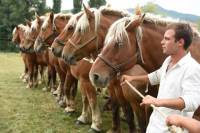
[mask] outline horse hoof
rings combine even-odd
[[[45,86],[43,89],[42,87],[42,91],[46,92],[47,90],[47,88]]]
[[[76,120],[75,124],[78,125],[85,125],[85,123],[81,121],[77,120]]]
[[[73,116],[71,115],[75,114],[75,110],[74,112],[70,112],[64,111],[64,114],[68,116]]]
[[[101,131],[93,129],[94,128],[90,128],[88,131],[88,133],[100,133]]]
[[[58,103],[61,108],[65,108],[66,106],[65,101],[64,103],[61,99]]]

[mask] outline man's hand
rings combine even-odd
[[[166,124],[170,126],[173,125],[174,125],[179,127],[180,125],[180,120],[181,118],[180,117],[182,116],[178,115],[171,115],[167,117],[166,120]]]
[[[142,101],[143,102],[139,104],[141,105],[139,106],[148,105],[154,104],[152,105],[158,106],[158,100],[155,98],[149,95],[148,95],[144,97]]]

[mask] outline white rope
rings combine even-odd
[[[173,125],[168,127],[170,132],[171,133],[183,133],[183,129],[179,127],[177,127]],[[144,97],[139,91],[126,80],[125,81],[131,89],[135,92],[143,99]],[[165,120],[167,116],[162,112],[157,108],[159,107],[154,106],[156,105],[150,104],[151,107],[162,115]]]

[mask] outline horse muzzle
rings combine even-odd
[[[100,74],[96,73],[90,73],[89,76],[91,83],[92,81],[93,86],[97,87],[98,88],[103,88],[107,87],[109,82],[109,78],[107,77],[101,76]]]
[[[70,65],[76,65],[76,59],[74,55],[71,54],[67,55],[69,54],[65,55],[67,54],[62,54],[62,57],[65,62],[66,63]]]

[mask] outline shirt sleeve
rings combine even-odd
[[[190,67],[190,70],[188,70],[186,75],[183,80],[182,86],[181,87],[183,88],[183,92],[181,96],[180,97],[184,100],[185,104],[185,108],[182,110],[185,111],[190,112],[188,111],[194,112],[200,105],[200,67],[198,66],[193,68]]]
[[[162,68],[159,69],[149,74],[148,75],[149,80],[151,85],[156,85],[160,83],[161,75],[161,70]]]

